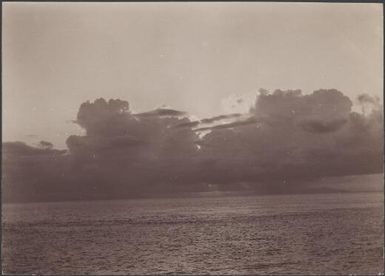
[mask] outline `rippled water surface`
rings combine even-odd
[[[8,273],[71,274],[163,274],[169,273],[208,274],[265,274],[269,273],[332,274],[350,273],[377,274],[384,271],[383,260],[384,237],[383,232],[383,193],[346,193],[336,194],[205,197],[199,198],[143,199],[111,201],[11,204],[3,204],[3,271]]]

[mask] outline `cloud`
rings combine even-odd
[[[26,156],[51,155],[58,155],[63,154],[67,151],[65,150],[60,150],[52,149],[52,143],[44,141],[39,142],[43,146],[39,148],[38,148],[30,146],[24,143],[24,142],[17,141],[15,142],[4,142],[2,145],[2,150],[5,157],[9,157],[14,155],[19,156]]]
[[[359,95],[358,94],[357,101],[361,108],[361,112],[364,114],[370,113],[374,111],[374,112],[381,109],[381,107],[380,102],[378,97],[375,97],[364,93]]]
[[[248,119],[236,121],[234,122],[216,125],[208,127],[203,127],[195,129],[193,130],[196,131],[204,131],[211,130],[229,128],[233,128],[247,125],[254,124],[262,122],[256,118],[248,118]]]
[[[68,151],[54,150],[50,142],[43,141],[35,148],[20,142],[3,143],[5,194],[6,200],[50,200],[134,197],[162,193],[168,194],[180,191],[203,191],[209,188],[208,183],[220,189],[242,189],[246,187],[259,192],[275,192],[300,191],[305,188],[299,185],[304,179],[341,175],[378,173],[383,171],[383,111],[373,97],[363,96],[357,102],[376,106],[359,114],[352,111],[352,101],[336,89],[321,89],[305,95],[299,90],[260,91],[252,107],[247,112],[225,114],[200,120],[190,120],[185,112],[163,108],[137,114],[132,113],[128,102],[121,100],[109,100],[99,99],[81,104],[75,122],[85,130],[84,136],[73,135],[67,138]]]
[[[345,125],[347,121],[346,119],[338,119],[336,120],[330,121],[310,120],[306,120],[300,123],[300,126],[306,131],[314,133],[325,133],[337,131]]]
[[[255,106],[252,111],[257,116],[264,116],[288,118],[293,119],[309,118],[316,119],[340,119],[348,117],[351,111],[352,103],[350,99],[339,91],[334,89],[322,89],[313,92],[312,94],[306,95],[302,94],[301,90],[290,90],[284,91],[280,90],[276,90],[271,94],[260,94],[258,98]]]
[[[241,95],[232,94],[222,99],[221,100],[221,106],[224,112],[227,113],[243,113],[248,112],[251,106],[252,106],[255,99],[255,93],[249,93]]]
[[[382,171],[382,158],[383,146],[381,140],[383,136],[381,125],[383,121],[382,112],[376,111],[366,115],[352,112],[352,103],[350,99],[335,89],[321,89],[304,96],[300,90],[277,90],[272,93],[265,91],[259,95],[249,114],[254,117],[250,121],[258,122],[258,127],[246,124],[240,128],[229,125],[227,129],[215,128],[210,128],[211,132],[199,144],[201,148],[201,155],[208,160],[216,160],[210,167],[213,172],[210,177],[214,181],[226,181],[277,182],[285,180],[324,176],[378,172]]]
[[[42,140],[43,141],[40,141],[38,145],[40,145],[38,146],[44,149],[51,149],[53,148],[53,144],[50,142]]]
[[[234,114],[229,114],[216,116],[211,118],[202,119],[200,122],[203,123],[212,123],[219,120],[228,119],[237,118],[243,115],[239,113],[232,113]]]
[[[366,103],[377,104],[379,101],[380,100],[376,97],[370,96],[372,95],[364,94],[360,94],[357,98],[357,100],[361,103]]]
[[[176,128],[191,127],[189,128],[197,127],[202,124],[209,124],[213,123],[227,119],[232,119],[237,118],[242,116],[242,114],[238,113],[235,113],[231,114],[221,115],[209,118],[203,118],[205,119],[190,122],[179,124],[175,126]]]
[[[186,112],[179,111],[171,109],[168,109],[161,108],[151,111],[142,113],[134,114],[134,116],[141,117],[149,117],[160,116],[158,117],[167,116],[176,116],[174,117],[182,116],[186,115]]]
[[[175,128],[183,128],[188,127],[186,128],[191,128],[199,126],[199,124],[202,122],[200,121],[191,121],[193,122],[182,123],[175,126]]]

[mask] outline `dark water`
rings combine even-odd
[[[220,274],[265,274],[269,273],[332,274],[377,274],[384,271],[383,260],[383,193],[352,193],[348,194],[330,194],[267,196],[240,196],[170,199],[149,199],[112,201],[17,204],[4,204],[3,209],[3,271],[7,273],[71,274],[161,274],[165,273]]]

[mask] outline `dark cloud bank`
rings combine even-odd
[[[315,91],[309,95],[303,95],[300,90],[276,91],[272,93],[261,89],[253,107],[245,114],[228,114],[191,122],[185,112],[168,109],[160,109],[133,115],[127,101],[98,99],[81,105],[75,122],[87,132],[84,136],[70,136],[67,140],[68,150],[55,150],[50,142],[42,141],[38,147],[32,147],[20,142],[3,142],[3,200],[8,201],[30,201],[122,198],[207,191],[211,189],[224,190],[245,190],[258,193],[275,193],[306,192],[306,183],[323,177],[379,173],[383,172],[383,110],[377,99],[365,94],[358,97],[357,103],[361,105],[363,112],[357,113],[352,111],[352,101],[336,89]]]

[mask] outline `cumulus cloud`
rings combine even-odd
[[[53,148],[53,144],[50,142],[42,140],[43,141],[40,141],[38,145],[40,148],[47,149],[51,149]]]
[[[358,113],[352,111],[352,101],[336,89],[321,89],[306,95],[299,90],[277,90],[271,93],[266,90],[261,90],[252,107],[242,113],[233,113],[192,121],[185,112],[166,108],[157,109],[137,114],[132,114],[128,102],[121,100],[109,100],[99,99],[81,104],[75,122],[86,131],[82,136],[73,135],[67,138],[68,151],[56,151],[50,142],[43,141],[35,148],[20,142],[3,144],[6,198],[27,200],[29,195],[36,199],[113,198],[139,196],[151,193],[170,193],[178,191],[204,191],[210,183],[219,189],[241,189],[245,187],[258,191],[281,192],[303,189],[296,185],[304,179],[340,175],[377,173],[383,171],[383,112],[377,100],[367,95],[358,97],[358,103],[374,106],[369,111]]]
[[[257,116],[281,117],[287,119],[301,119],[301,118],[326,120],[327,119],[339,119],[348,117],[348,116],[351,111],[352,103],[350,99],[339,91],[334,89],[315,90],[312,94],[306,95],[302,94],[301,90],[286,90],[288,91],[277,90],[270,94],[260,94],[252,111]]]
[[[251,106],[252,106],[255,99],[255,93],[248,93],[241,95],[233,94],[229,95],[221,100],[221,106],[224,112],[227,113],[243,113],[248,112]]]
[[[337,120],[330,121],[310,120],[305,120],[302,122],[300,124],[305,131],[316,133],[325,133],[337,131],[345,125],[347,121],[346,119],[335,119]]]
[[[319,176],[376,172],[382,171],[382,112],[375,112],[368,115],[351,112],[352,103],[350,99],[337,90],[331,89],[313,91],[313,94],[305,95],[299,90],[277,90],[272,93],[265,91],[259,94],[255,104],[250,113],[258,124],[242,125],[236,128],[236,124],[227,129],[213,128],[201,143],[201,155],[208,159],[215,160],[211,168],[214,173],[216,181],[257,181],[268,182]]]
[[[366,94],[360,94],[357,98],[357,100],[361,103],[366,103],[377,104],[379,101],[378,97],[376,97]]]
[[[361,112],[364,114],[381,109],[380,101],[378,97],[375,97],[365,93],[358,95],[357,100],[357,101],[361,108]]]

